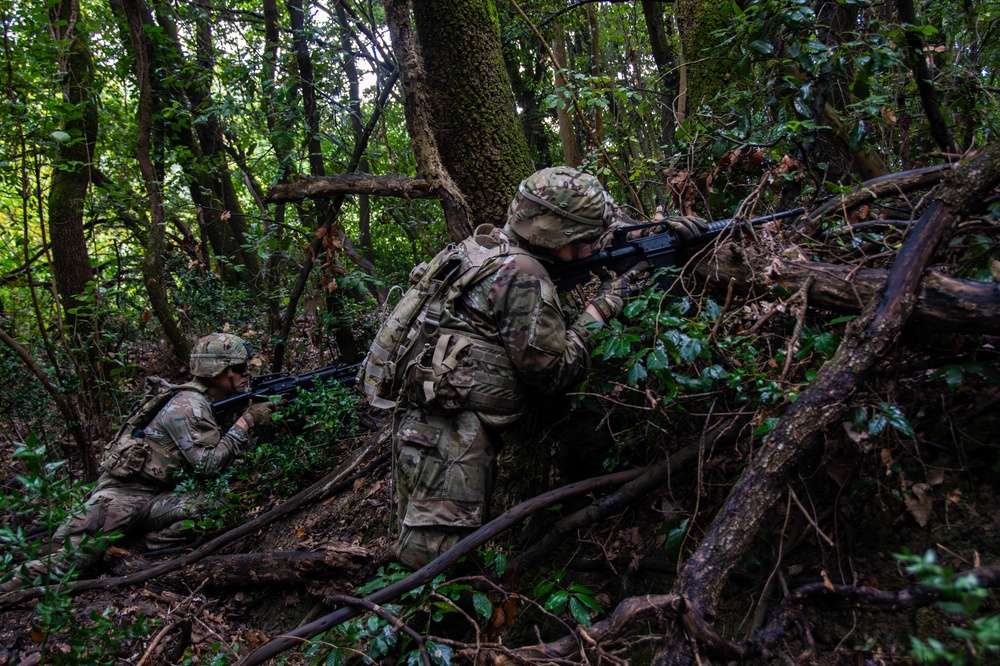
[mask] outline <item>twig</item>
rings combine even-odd
[[[708,345],[713,344],[716,334],[731,303],[734,291],[735,283],[735,278],[731,277],[728,284],[726,298],[721,311],[708,337],[707,342]]]
[[[382,607],[369,600],[345,595],[331,595],[326,598],[329,605],[348,605],[357,607],[373,613],[394,627],[397,631],[401,631],[411,637],[416,643],[424,666],[430,666],[431,662],[425,646],[425,642],[423,636]]]
[[[790,338],[787,349],[785,363],[781,374],[779,378],[779,383],[784,383],[789,372],[796,347],[804,325],[806,316],[808,309],[808,293],[813,283],[813,278],[809,277],[794,297],[802,301],[800,311],[797,317],[795,328]]]
[[[793,489],[789,486],[788,490],[789,496],[799,508],[804,516],[810,523],[824,541],[825,540],[830,547],[835,547],[835,543],[825,534],[798,498]]]

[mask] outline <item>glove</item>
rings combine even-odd
[[[617,277],[603,282],[599,288],[597,294],[591,303],[601,314],[606,321],[616,316],[622,312],[624,305],[624,299],[639,293],[642,289],[648,276],[648,263],[642,261],[628,271]]]
[[[661,220],[674,231],[682,241],[690,241],[700,236],[708,230],[708,224],[706,220],[693,216],[668,216]]]
[[[278,409],[278,404],[270,401],[264,401],[251,404],[241,416],[247,423],[249,428],[254,428],[259,425],[265,424],[270,420],[272,413]]]

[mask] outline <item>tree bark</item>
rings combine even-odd
[[[49,234],[53,258],[52,270],[63,310],[66,329],[72,335],[75,328],[83,337],[88,334],[93,313],[79,299],[94,276],[83,227],[84,203],[90,183],[90,176],[98,132],[98,113],[94,98],[94,65],[87,34],[80,29],[80,8],[78,0],[63,0],[49,7],[50,26],[56,39],[68,43],[60,57],[60,71],[64,72],[63,89],[65,107],[62,129],[70,138],[60,145],[59,154],[52,166],[52,182],[48,200]]]
[[[686,116],[695,112],[701,105],[710,103],[718,92],[724,89],[732,73],[735,61],[726,55],[730,53],[730,49],[720,44],[715,32],[728,28],[731,12],[727,6],[708,0],[679,0],[674,4],[682,52],[683,79],[686,89],[682,92],[684,108],[678,110]]]
[[[419,172],[433,183],[442,201],[449,236],[457,242],[465,238],[472,232],[472,211],[462,191],[449,173],[442,159],[436,135],[432,129],[434,122],[430,107],[430,95],[423,57],[418,48],[410,26],[409,0],[387,0],[385,4],[387,21],[398,66],[400,70],[404,95],[404,113]]]
[[[142,272],[151,308],[163,328],[164,333],[179,360],[186,364],[190,353],[191,343],[184,335],[174,318],[173,309],[168,300],[164,283],[164,268],[162,258],[165,234],[165,219],[161,187],[162,179],[156,169],[151,156],[151,122],[155,103],[150,71],[149,46],[144,29],[143,11],[140,6],[141,0],[123,0],[122,4],[130,33],[136,64],[137,79],[139,84],[139,100],[137,106],[137,158],[146,187],[150,210],[150,222],[142,268]]]
[[[425,76],[427,116],[443,165],[467,202],[471,228],[483,223],[502,224],[516,184],[532,172],[527,143],[516,115],[511,85],[503,60],[497,11],[493,0],[422,0],[411,3]],[[412,95],[406,81],[408,66],[396,55],[402,68],[408,101]],[[424,176],[432,176],[420,165]]]

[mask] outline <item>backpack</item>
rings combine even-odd
[[[201,391],[201,388],[192,384],[172,384],[158,377],[147,377],[142,396],[114,437],[103,448],[100,464],[107,473],[120,480],[130,480],[137,476],[143,468],[148,456],[148,448],[144,440],[145,434],[144,429],[177,393],[187,390]]]
[[[441,315],[470,286],[496,271],[508,256],[518,253],[529,254],[526,250],[510,245],[505,241],[494,247],[483,247],[471,237],[460,243],[451,244],[428,262],[419,263],[410,273],[410,287],[379,329],[358,375],[358,382],[370,405],[384,410],[394,408],[402,390],[404,372],[410,361],[418,340],[429,340],[437,334]]]

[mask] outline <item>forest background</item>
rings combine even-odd
[[[534,589],[544,615],[589,625],[616,608],[631,619],[594,649],[613,661],[636,650],[660,664],[702,651],[720,658],[816,654],[815,629],[788,608],[810,605],[788,590],[789,550],[805,541],[814,550],[791,570],[856,603],[858,585],[886,575],[902,588],[915,572],[937,571],[940,584],[924,606],[950,594],[978,601],[994,570],[980,569],[975,592],[946,590],[950,572],[989,565],[997,547],[997,359],[998,81],[1000,3],[983,1],[768,0],[763,2],[516,2],[477,0],[252,3],[53,0],[47,3],[1,0],[3,97],[0,101],[0,343],[5,567],[46,545],[45,536],[96,480],[100,447],[117,428],[147,374],[182,380],[191,342],[212,330],[236,332],[262,351],[263,371],[299,371],[357,362],[411,268],[482,223],[500,223],[518,182],[537,168],[564,163],[600,175],[626,216],[643,221],[655,212],[746,219],[803,205],[808,213],[743,239],[725,238],[686,266],[666,293],[655,283],[598,337],[594,376],[575,393],[572,435],[532,421],[535,458],[513,443],[515,461],[498,512],[561,483],[624,470],[654,470],[613,514],[590,517],[575,548],[602,543],[606,582],[648,568],[669,572],[656,611],[675,620],[650,628],[626,607],[625,583],[603,597],[573,588],[560,561]],[[291,411],[296,426],[277,433],[216,489],[248,512],[279,503],[343,462],[365,418],[350,392],[331,386]],[[168,619],[124,634],[105,614],[77,624],[72,592],[46,591],[0,662],[28,652],[52,660],[134,661]],[[830,658],[890,659],[938,650],[914,626],[847,642],[854,629],[818,640]],[[995,654],[1000,628],[979,641],[936,627],[942,660]],[[987,620],[976,603],[946,618],[967,632]],[[187,638],[178,659],[205,658],[213,641]],[[219,659],[262,642],[224,635]],[[770,608],[791,617],[777,634],[762,636]],[[349,641],[380,659],[377,630]],[[601,436],[587,448],[566,450],[582,430]],[[206,519],[205,530],[233,524],[239,511]],[[858,540],[878,552],[887,571],[864,559]],[[530,549],[519,570],[535,571],[543,557]],[[405,633],[392,632],[394,650],[415,649]],[[892,555],[936,550],[898,565]],[[524,543],[490,550],[513,558]],[[731,597],[734,572],[745,590]],[[794,650],[780,643],[795,627]]]

